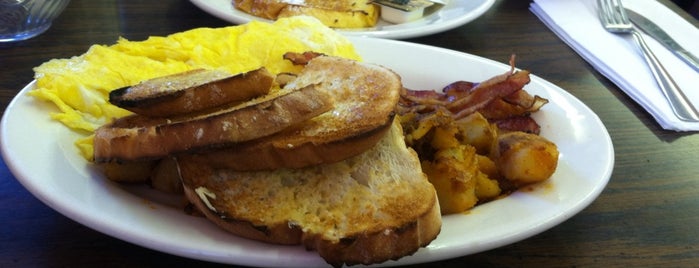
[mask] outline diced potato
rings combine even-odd
[[[478,201],[475,192],[477,166],[475,158],[475,148],[468,146],[460,146],[441,150],[436,153],[434,162],[423,161],[422,167],[437,192],[442,214],[449,214],[462,212],[475,206]]]
[[[456,135],[459,130],[454,127],[445,126],[442,126],[434,128],[434,134],[432,138],[431,145],[434,149],[438,150],[450,148],[455,148],[460,146],[460,142],[456,139]]]
[[[455,121],[455,122],[461,135],[458,136],[462,143],[474,146],[479,154],[489,154],[493,144],[495,142],[497,135],[497,128],[493,125],[483,116],[480,113],[476,112],[475,113]]]
[[[501,176],[495,163],[492,159],[484,155],[477,154],[476,156],[478,163],[478,168],[480,172],[485,174],[488,178],[496,180],[500,180]]]
[[[423,138],[434,126],[435,128],[435,121],[431,120],[421,120],[420,122],[419,120],[417,127],[410,133],[410,137],[414,140],[417,140]]]
[[[490,179],[487,175],[479,172],[476,177],[475,194],[479,201],[481,202],[494,199],[498,197],[501,193],[501,188],[500,188],[497,180]]]
[[[546,180],[555,172],[557,165],[559,153],[554,143],[540,136],[522,132],[512,132],[499,135],[496,145],[493,158],[500,172],[504,178],[511,181],[517,185],[524,185],[538,182]]]

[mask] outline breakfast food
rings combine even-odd
[[[154,36],[142,41],[132,41],[121,38],[115,45],[94,45],[84,54],[70,58],[50,60],[35,68],[36,89],[29,92],[31,96],[55,104],[58,110],[51,112],[51,117],[86,137],[76,141],[76,146],[83,157],[89,161],[93,159],[92,133],[98,128],[114,119],[133,114],[112,104],[108,100],[110,91],[137,84],[142,81],[195,69],[224,70],[232,74],[238,74],[264,67],[274,75],[287,72],[298,73],[302,68],[282,58],[286,52],[316,51],[323,54],[358,60],[359,56],[347,38],[323,25],[319,20],[306,16],[278,19],[275,23],[251,22],[243,25],[220,28],[198,28],[166,36]]]
[[[274,0],[234,0],[233,4],[235,8],[252,15],[267,19],[274,20],[281,18],[304,15],[314,17],[321,21],[324,25],[334,28],[356,28],[373,27],[377,23],[380,9],[369,0],[348,0],[336,1],[314,0],[296,1]]]
[[[156,176],[169,173],[168,178],[154,178],[154,186],[173,192],[180,191],[172,179],[178,180],[186,197],[206,218],[231,233],[248,238],[277,244],[300,244],[319,253],[327,262],[336,266],[378,263],[412,254],[435,239],[441,229],[441,216],[436,192],[420,168],[419,159],[413,150],[406,147],[400,122],[393,118],[402,87],[400,76],[381,66],[331,56],[315,55],[295,78],[279,90],[236,106],[229,112],[197,113],[195,118],[180,121],[136,115],[122,118],[97,130],[94,145],[96,162],[109,161],[105,154],[118,155],[117,163],[127,162],[127,167],[153,164],[148,159],[162,157],[162,163],[155,164]],[[308,90],[330,95],[334,100],[333,108],[274,130],[277,134],[253,136],[248,140],[212,142],[214,154],[199,151],[222,131],[215,128],[208,129],[201,135],[193,135],[200,127],[199,119],[207,121],[216,120],[221,113],[230,121],[254,118],[249,124],[233,124],[238,131],[266,129],[265,120],[276,120],[282,116],[267,112],[267,107],[240,114],[238,107],[254,107],[267,101],[282,102],[285,97]],[[134,119],[160,122],[156,130],[143,130],[126,123]],[[133,151],[141,152],[144,147],[148,152],[169,147],[158,156],[145,157]],[[198,143],[187,150],[171,150],[172,145]],[[249,148],[272,147],[273,152],[241,149],[246,144],[254,144]],[[242,163],[218,155],[231,155],[253,159]],[[292,102],[289,108],[309,106]],[[134,133],[130,136],[120,136],[121,132]],[[275,92],[291,92],[280,96]],[[130,159],[123,156],[139,155]],[[129,128],[119,128],[123,124]]]
[[[423,170],[438,193],[442,215],[464,212],[480,203],[492,200],[526,185],[547,180],[556,170],[559,153],[555,144],[538,135],[540,127],[529,115],[538,111],[548,100],[528,94],[523,88],[530,81],[529,72],[525,70],[515,71],[513,56],[510,62],[512,68],[508,72],[479,83],[457,81],[445,86],[441,92],[429,90],[403,90],[397,110],[405,130],[406,141],[420,156]]]
[[[298,90],[280,90],[235,106],[212,112],[168,118],[156,118],[139,115],[133,115],[117,119],[95,131],[94,141],[94,162],[131,161],[158,159],[174,154],[256,139],[275,133],[332,109],[332,98],[325,92],[312,85]]]
[[[436,4],[432,1],[424,0],[374,0],[373,2],[380,5],[381,18],[386,21],[397,24],[409,22],[424,17],[425,9]]]
[[[310,165],[339,161],[362,152],[373,146],[386,132],[391,124],[402,86],[400,77],[389,69],[376,65],[330,56],[319,56],[310,60],[298,76],[284,87],[287,89],[300,89],[314,85],[329,92],[335,100],[333,109],[296,126],[273,135],[245,143],[235,144],[234,149],[216,150],[192,154],[183,157],[194,158],[215,166],[239,170],[260,170],[282,168],[298,168]]]
[[[546,100],[526,93],[522,87],[529,82],[529,72],[513,70],[480,83],[459,81],[446,86],[443,93],[405,89],[398,74],[384,67],[360,61],[350,42],[311,17],[299,16],[268,24],[257,22],[220,29],[198,29],[166,37],[153,37],[139,43],[122,40],[112,47],[94,46],[84,55],[64,60],[53,60],[37,68],[37,88],[31,95],[53,102],[61,110],[52,117],[88,136],[77,142],[88,160],[103,166],[108,178],[123,182],[147,182],[157,190],[185,195],[197,211],[225,230],[241,236],[271,243],[302,245],[320,254],[331,265],[373,264],[406,256],[431,243],[441,231],[441,214],[458,213],[520,187],[549,177],[557,164],[558,151],[554,144],[535,136],[540,127],[528,116],[546,104]],[[255,85],[250,94],[219,100],[213,97],[220,88],[208,85],[231,75],[240,88]],[[204,95],[194,108],[184,106]],[[171,88],[169,82],[184,82]],[[547,163],[539,170],[539,162]]]
[[[236,75],[232,75],[225,70],[216,70],[196,69],[185,72],[147,80],[136,85],[114,90],[109,93],[109,99],[110,103],[138,114],[154,117],[162,117],[189,114],[215,108],[224,105],[231,105],[238,104],[270,92],[275,77],[263,67],[258,69]]]
[[[255,171],[243,172],[226,169],[215,169],[205,163],[190,161],[180,161],[180,170],[187,197],[214,223],[235,234],[257,240],[283,244],[301,244],[309,249],[316,250],[327,262],[336,266],[358,264],[372,264],[409,255],[436,238],[441,228],[439,205],[434,189],[422,173],[417,156],[405,146],[400,125],[396,122],[376,146],[359,155],[336,163],[317,165],[299,169],[280,169],[272,171]]]

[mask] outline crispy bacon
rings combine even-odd
[[[533,96],[523,90],[518,90],[512,94],[502,98],[494,100],[478,111],[485,117],[492,120],[496,120],[508,118],[514,115],[526,115],[537,111],[549,101],[538,96]]]
[[[470,115],[476,112],[480,113],[488,120],[494,122],[505,130],[518,130],[533,133],[539,133],[539,125],[528,116],[539,109],[549,101],[538,96],[532,96],[522,88],[530,82],[530,73],[525,70],[516,70],[514,66],[514,55],[510,60],[511,69],[506,72],[479,83],[466,81],[456,81],[444,87],[441,92],[430,90],[416,90],[404,89],[401,94],[401,98],[397,110],[399,114],[414,113],[423,114],[447,111],[456,120]]]
[[[458,99],[448,104],[446,108],[454,113],[456,118],[461,118],[481,109],[493,101],[497,99],[505,97],[519,90],[530,81],[529,76],[529,72],[525,71],[519,71],[514,73],[497,76],[479,84],[477,87],[473,88],[469,94]]]
[[[407,111],[422,112],[434,111],[436,106],[441,106],[449,110],[455,119],[462,118],[477,111],[486,110],[496,110],[506,106],[505,113],[512,115],[512,111],[517,111],[517,116],[523,112],[532,111],[531,107],[541,107],[533,105],[539,102],[521,89],[530,82],[529,72],[525,70],[515,72],[514,65],[511,70],[480,83],[476,83],[464,81],[457,81],[446,86],[442,89],[443,93],[430,90],[414,90],[404,89],[401,95],[401,110]],[[489,107],[493,103],[498,104]],[[501,102],[507,105],[500,105]],[[516,109],[507,106],[517,107]]]
[[[520,131],[532,134],[538,135],[540,132],[540,127],[536,121],[532,118],[528,116],[518,116],[497,120],[493,121],[498,127],[499,129],[507,131]]]
[[[326,54],[311,51],[307,51],[302,53],[292,52],[287,52],[283,55],[283,59],[291,61],[293,65],[304,65],[308,64],[308,62],[314,58],[321,56],[323,56]]]
[[[453,102],[454,101],[470,94],[473,89],[478,86],[478,83],[471,82],[465,81],[456,81],[444,87],[442,90],[446,95],[448,100]]]

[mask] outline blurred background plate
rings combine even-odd
[[[446,5],[434,10],[427,12],[423,18],[403,24],[393,24],[380,20],[376,27],[355,29],[343,29],[338,31],[349,36],[363,36],[394,39],[403,39],[424,36],[449,30],[463,25],[474,20],[483,14],[494,4],[495,0],[450,0]],[[265,21],[269,20],[254,16],[233,8],[232,0],[190,0],[193,4],[212,15],[235,24],[243,24],[253,20]]]

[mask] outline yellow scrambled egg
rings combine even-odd
[[[53,59],[35,68],[36,89],[30,92],[32,96],[52,102],[59,108],[60,112],[50,114],[52,118],[75,130],[85,134],[86,138],[79,140],[76,144],[86,159],[92,160],[92,134],[95,129],[114,119],[131,113],[108,103],[108,93],[112,90],[136,84],[144,80],[197,68],[214,69],[224,69],[234,74],[256,69],[263,66],[273,73],[298,71],[299,66],[293,66],[290,62],[283,60],[282,55],[287,52],[302,52],[311,50],[316,52],[358,60],[360,59],[353,46],[345,37],[325,26],[315,18],[304,16],[278,19],[275,23],[253,22],[244,25],[219,28],[199,28],[163,37],[154,36],[142,41],[131,41],[120,38],[117,43],[109,46],[94,45],[82,55],[66,59]]]

